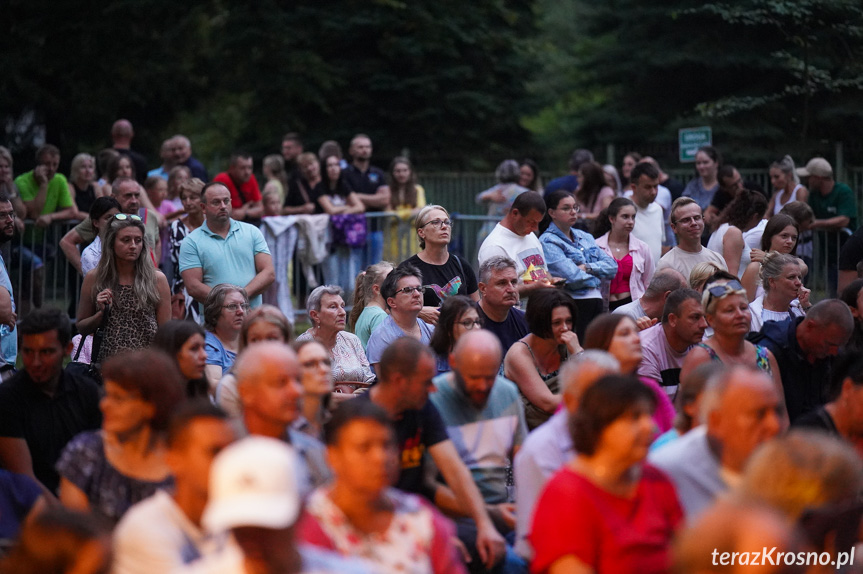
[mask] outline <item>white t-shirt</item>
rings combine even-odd
[[[745,244],[749,246],[750,249],[761,249],[761,239],[768,220],[763,218],[755,227],[743,233],[743,237]]]
[[[724,237],[730,227],[730,223],[724,223],[715,231],[710,236],[707,247],[711,250],[720,254],[724,251]],[[751,261],[750,251],[752,249],[744,242],[737,274],[738,278],[742,278],[743,274]]]
[[[677,393],[678,384],[667,384],[679,379],[679,373],[689,349],[681,353],[674,350],[669,344],[661,323],[660,323],[641,332],[640,335],[643,357],[638,370],[638,375],[655,381],[662,386],[668,395],[672,397]]]
[[[636,300],[616,308],[612,313],[615,314],[623,314],[631,317],[634,321],[647,315],[640,303],[640,299]]]
[[[655,201],[648,205],[646,209],[642,209],[636,204],[637,213],[632,234],[633,235],[647,244],[649,248],[654,261],[659,261],[662,254],[662,246],[665,236],[664,230],[663,211],[661,206]]]
[[[663,245],[672,246],[676,245],[676,239],[670,226],[670,213],[673,200],[670,190],[666,187],[662,185],[658,185],[657,190],[657,195],[654,202],[662,208],[663,214],[664,234]],[[623,192],[623,197],[631,199],[633,193],[632,189],[628,189]]]
[[[658,271],[663,268],[670,267],[680,272],[688,281],[692,270],[697,264],[705,261],[714,263],[722,269],[727,271],[727,266],[723,257],[720,254],[702,246],[701,251],[694,253],[682,250],[679,246],[673,248],[660,259],[656,269]]]
[[[791,317],[801,317],[805,316],[805,311],[801,308],[799,299],[794,299],[789,306],[788,311],[780,312],[764,309],[763,304],[764,294],[762,293],[749,305],[751,316],[751,325],[750,330],[756,332],[760,331],[765,321],[783,321]]]
[[[505,256],[515,261],[517,275],[521,281],[535,281],[550,277],[547,267],[542,246],[538,238],[532,233],[522,237],[498,223],[483,242],[478,251],[478,261],[479,265],[491,257],[500,255]]]

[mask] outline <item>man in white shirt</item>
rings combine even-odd
[[[665,238],[664,229],[664,220],[662,207],[657,202],[659,172],[654,165],[644,162],[636,165],[631,172],[632,192],[632,199],[636,206],[636,217],[632,235],[645,242],[650,249],[654,262],[659,261],[662,254],[662,246]]]
[[[671,226],[678,239],[678,244],[662,257],[657,265],[657,271],[667,267],[675,269],[689,279],[691,271],[699,262],[710,262],[715,264],[723,270],[727,271],[727,266],[723,256],[701,245],[701,237],[705,224],[701,207],[690,197],[681,197],[673,202],[671,212]]]
[[[550,286],[551,277],[548,271],[542,246],[535,234],[547,208],[541,195],[535,192],[523,192],[516,197],[509,212],[485,239],[478,250],[478,262],[480,266],[492,256],[504,256],[515,261],[517,274],[519,278],[519,294],[525,296],[534,288]]]

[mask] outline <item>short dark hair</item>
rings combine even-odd
[[[553,332],[551,318],[553,310],[558,307],[567,307],[570,311],[574,325],[577,319],[577,308],[572,297],[561,290],[553,287],[537,289],[529,296],[526,311],[526,319],[530,332],[536,336],[545,339],[551,338]]]
[[[404,376],[410,376],[415,372],[421,356],[425,355],[434,359],[431,349],[416,339],[406,336],[397,339],[390,344],[383,352],[376,368],[379,374],[378,382],[388,382],[394,373]]]
[[[850,308],[857,309],[858,313],[863,311],[863,309],[858,309],[857,308],[857,297],[861,289],[863,289],[863,279],[856,279],[849,284],[843,289],[839,298]]]
[[[288,132],[282,137],[282,142],[288,141],[292,141],[302,146],[303,143],[301,138],[297,132]]]
[[[669,314],[674,314],[679,317],[683,303],[688,300],[695,300],[700,306],[702,296],[698,291],[691,289],[678,289],[671,292],[667,298],[664,307],[661,322],[665,325],[668,321]]]
[[[589,456],[595,454],[603,431],[616,420],[634,408],[641,401],[647,402],[651,410],[656,408],[656,398],[651,389],[632,376],[614,374],[602,377],[582,394],[576,413],[570,419],[570,430],[575,450],[579,453]]]
[[[156,432],[166,431],[171,414],[184,400],[184,381],[175,360],[161,350],[143,349],[116,354],[103,363],[102,374],[104,380],[115,383],[127,391],[138,393],[143,401],[154,405],[154,414],[149,426]]]
[[[225,411],[212,403],[209,399],[203,398],[198,398],[181,404],[171,416],[168,425],[166,438],[167,446],[173,448],[185,438],[186,432],[193,422],[201,418],[209,418],[227,421],[229,418]]]
[[[546,205],[542,196],[538,193],[534,191],[525,191],[518,195],[513,202],[510,210],[517,210],[522,215],[526,215],[532,211],[536,211],[542,215],[546,214]]]
[[[60,152],[59,148],[51,144],[44,144],[37,149],[35,156],[37,163],[40,163],[45,156],[54,157],[60,157]]]
[[[234,165],[238,159],[253,159],[252,154],[247,152],[243,150],[238,150],[231,153],[230,159],[230,165]]]
[[[331,417],[324,426],[324,441],[327,446],[337,444],[340,437],[340,431],[350,423],[356,420],[371,420],[387,428],[391,433],[395,432],[390,414],[383,408],[370,400],[351,400],[343,402],[336,408]]]
[[[398,281],[406,277],[417,277],[422,283],[422,273],[417,267],[409,263],[404,262],[389,273],[381,285],[380,292],[389,309],[388,299],[395,296]]]
[[[216,186],[221,186],[228,189],[226,185],[219,181],[210,181],[209,183],[205,184],[201,190],[201,197],[203,201],[206,201],[206,194],[207,190]]]
[[[122,208],[119,203],[114,197],[108,196],[101,197],[97,197],[92,204],[88,214],[92,222],[100,218],[112,209],[116,209],[120,212],[122,212]]]
[[[834,363],[833,370],[828,390],[828,396],[830,401],[835,401],[841,393],[843,384],[846,378],[850,378],[853,384],[858,387],[863,386],[863,355],[852,351],[846,351],[838,357]]]
[[[71,323],[67,314],[59,309],[50,307],[31,310],[21,321],[18,328],[22,335],[34,335],[56,330],[58,340],[64,349],[71,339]]]
[[[658,179],[660,174],[658,168],[650,162],[642,162],[636,164],[632,169],[630,173],[630,182],[637,184],[641,176],[645,175],[650,179]]]

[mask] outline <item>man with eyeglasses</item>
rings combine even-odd
[[[212,287],[221,283],[227,283],[243,286],[248,294],[252,308],[262,304],[262,295],[276,279],[270,251],[258,227],[232,219],[232,194],[224,184],[215,181],[204,186],[201,195],[206,219],[202,226],[191,232],[182,242],[179,258],[179,269],[189,295],[203,305]]]
[[[435,327],[418,318],[423,306],[422,274],[412,265],[404,263],[389,273],[381,286],[380,292],[385,301],[390,312],[389,316],[372,332],[366,350],[371,368],[376,371],[376,366],[385,350],[393,341],[406,336],[419,340],[425,345],[429,344]]]
[[[452,441],[461,459],[470,471],[499,533],[509,538],[506,558],[527,567],[510,549],[514,542],[515,502],[507,486],[507,472],[511,461],[527,436],[527,429],[523,406],[516,385],[498,374],[503,355],[500,343],[495,335],[485,330],[476,329],[467,332],[459,339],[449,357],[452,370],[435,378],[433,382],[438,391],[430,395],[430,400],[440,413]],[[469,549],[473,548],[476,526],[470,519],[457,519],[456,523],[459,536]]]
[[[657,264],[657,271],[669,267],[675,269],[689,279],[692,269],[701,262],[710,262],[727,271],[727,266],[723,256],[701,245],[701,238],[705,224],[701,207],[690,197],[680,197],[672,205],[670,219],[672,229],[677,236],[678,244],[662,257]]]

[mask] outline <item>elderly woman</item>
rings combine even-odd
[[[481,244],[483,239],[490,233],[498,221],[507,214],[515,198],[528,189],[518,184],[520,180],[520,167],[517,161],[510,159],[500,162],[495,171],[495,176],[498,183],[488,189],[479,193],[476,197],[476,204],[488,204],[488,215],[497,221],[486,222],[480,230],[480,235],[477,240],[477,245]]]
[[[298,526],[298,537],[305,542],[333,551],[346,557],[361,558],[371,564],[374,572],[392,574],[403,572],[418,574],[464,574],[464,566],[451,541],[455,534],[453,526],[435,507],[418,497],[392,488],[400,466],[397,438],[390,417],[384,409],[370,401],[354,400],[341,404],[326,426],[327,457],[334,474],[333,482],[314,491],[308,499]]]
[[[672,483],[663,473],[644,462],[654,435],[652,415],[656,403],[654,394],[634,377],[610,375],[600,379],[583,393],[570,427],[576,456],[549,480],[538,501],[529,538],[535,550],[531,572],[554,574],[565,573],[611,572],[618,574],[635,574],[667,572],[672,564],[669,549],[673,534],[682,521],[683,513]]]
[[[752,315],[750,331],[759,331],[765,321],[782,321],[790,317],[802,317],[810,306],[809,297],[810,290],[804,287],[800,260],[793,255],[773,252],[767,254],[761,264],[760,274],[764,292],[761,296],[757,297],[749,306]]]
[[[440,319],[430,341],[430,346],[437,356],[437,365],[438,373],[444,373],[451,370],[448,360],[450,354],[459,338],[468,331],[482,328],[482,322],[479,316],[478,304],[471,299],[460,295],[457,295],[446,299],[440,310]]]
[[[530,431],[549,419],[562,402],[557,374],[561,366],[568,356],[577,354],[583,350],[574,329],[578,311],[574,301],[566,294],[555,288],[542,288],[531,294],[527,304],[526,318],[530,332],[507,351],[504,361],[504,374],[510,380],[516,382],[525,407],[526,420]]]
[[[347,316],[341,287],[325,284],[314,289],[307,299],[307,308],[312,327],[298,337],[296,341],[316,340],[322,343],[332,357],[332,378],[337,391],[351,393],[358,388],[370,386],[374,379],[368,360],[358,337],[345,330]]]
[[[218,284],[210,291],[204,305],[204,327],[206,331],[205,339],[207,356],[206,376],[209,382],[211,394],[215,395],[218,383],[224,373],[231,368],[239,351],[239,340],[245,317],[250,308],[248,296],[243,287],[227,284]]]
[[[56,466],[61,478],[59,499],[67,507],[83,511],[89,511],[114,523],[134,504],[153,494],[159,489],[169,488],[173,481],[164,457],[165,449],[163,434],[173,411],[183,399],[184,382],[173,359],[161,351],[147,349],[117,355],[105,362],[102,371],[106,391],[100,403],[103,418],[102,429],[79,434],[66,446]]]
[[[602,295],[599,288],[602,281],[614,279],[618,270],[618,265],[614,258],[601,249],[589,233],[573,228],[578,216],[575,197],[564,189],[550,193],[545,199],[547,210],[546,216],[547,228],[541,235],[540,239],[548,268],[552,275],[565,279],[565,291],[574,299],[578,312],[575,330],[579,337],[583,338],[587,326],[593,318],[602,313],[604,305]]]

